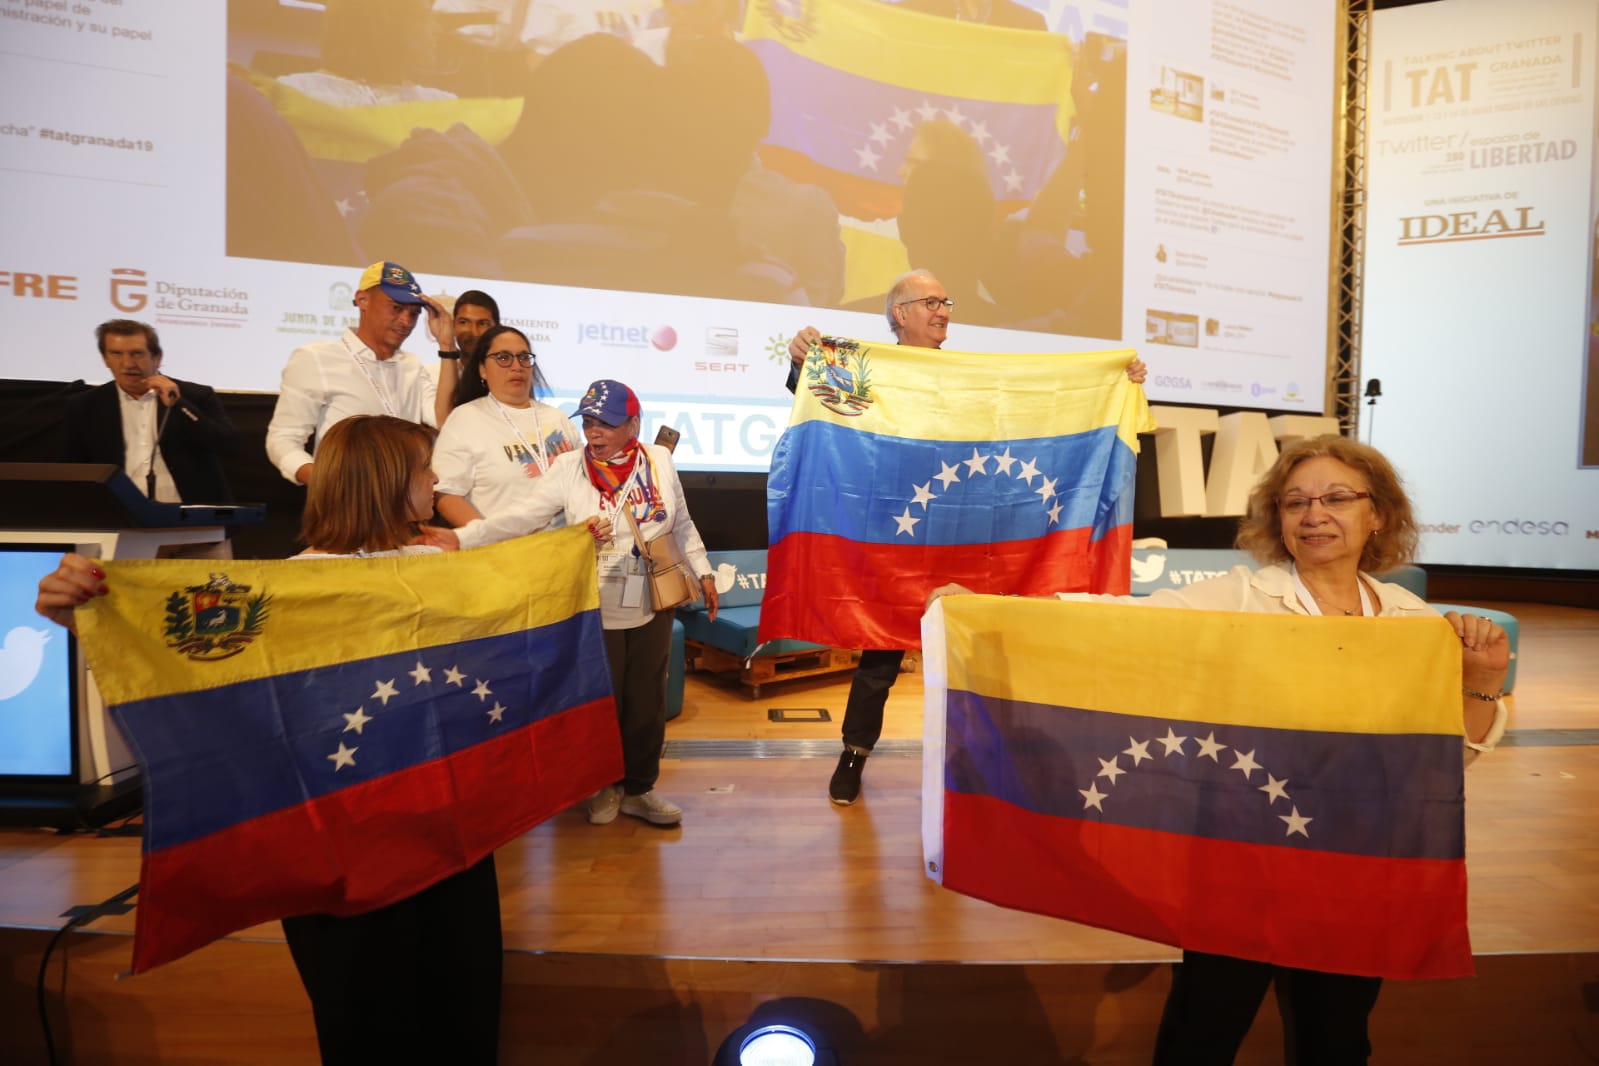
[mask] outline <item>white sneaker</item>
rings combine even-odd
[[[625,795],[620,802],[621,813],[640,818],[653,824],[667,826],[680,824],[684,812],[679,807],[651,791],[640,795]]]
[[[599,825],[608,824],[614,820],[622,803],[622,791],[619,785],[609,785],[596,792],[588,801],[588,819],[591,824]]]

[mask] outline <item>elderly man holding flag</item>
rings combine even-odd
[[[880,579],[900,586],[903,594],[920,579],[923,592],[933,586],[935,571],[922,568],[925,562],[882,561],[890,568],[875,575],[864,572],[874,551],[861,543],[885,540],[872,533],[856,539],[836,528],[830,517],[808,508],[795,491],[809,481],[824,494],[840,487],[835,466],[860,471],[871,462],[898,463],[912,450],[926,453],[929,448],[912,444],[876,451],[857,449],[865,438],[847,433],[831,433],[797,413],[808,404],[820,404],[835,427],[844,428],[850,418],[870,426],[876,395],[888,406],[898,390],[901,409],[920,410],[923,417],[909,424],[900,440],[910,441],[936,426],[936,406],[915,398],[926,388],[959,409],[980,439],[962,440],[960,458],[969,480],[991,475],[989,488],[1002,484],[1015,491],[977,498],[957,488],[969,508],[965,524],[969,527],[976,513],[996,503],[1014,515],[1016,506],[1039,494],[1043,506],[1038,515],[1017,516],[1024,525],[1043,515],[1060,496],[1046,491],[1057,468],[1044,472],[1034,464],[1039,454],[1011,456],[1009,448],[996,448],[986,461],[978,463],[991,439],[985,423],[991,415],[1022,426],[1019,407],[1003,413],[1020,390],[1005,386],[987,398],[999,407],[990,409],[979,395],[966,393],[967,383],[1024,376],[1037,391],[1028,407],[1041,426],[1053,425],[1066,432],[1123,421],[1122,411],[1108,412],[1126,396],[1147,414],[1140,390],[1126,389],[1145,380],[1147,366],[1128,351],[1109,355],[1113,369],[1124,366],[1126,380],[1116,392],[1098,364],[1055,356],[1006,356],[1002,367],[969,363],[927,359],[927,352],[907,352],[897,359],[927,364],[888,381],[886,387],[874,389],[869,370],[884,363],[885,350],[873,349],[870,354],[826,344],[819,331],[808,325],[791,339],[788,387],[798,397],[795,420],[774,457],[769,514],[771,582],[762,611],[761,639],[786,636],[863,649],[847,700],[842,730],[844,747],[828,787],[832,803],[849,806],[859,797],[864,764],[882,733],[885,702],[900,671],[906,649],[917,641],[914,623],[892,634],[877,621],[845,634],[820,621],[824,612],[801,606],[821,584],[813,564],[825,557],[852,588],[862,580]],[[938,351],[945,344],[954,304],[937,278],[928,270],[914,270],[895,280],[885,299],[885,316],[899,346]],[[1001,525],[955,532],[943,548],[975,560],[990,540],[1030,545],[985,577],[961,568],[993,591],[1017,591],[1004,585],[1046,558],[1058,561],[1063,552],[1088,548],[1087,541],[1068,546],[1059,534],[1059,511],[1040,528],[1024,534]],[[1125,503],[1130,521],[1133,432],[1125,434],[1119,453],[1099,434],[1097,457],[1080,447],[1076,472],[1098,476],[1110,470],[1112,454],[1120,457],[1113,494]],[[919,514],[928,514],[935,480],[943,485],[938,495],[949,497],[957,476],[940,460],[897,523],[886,526],[887,543],[914,542]],[[873,597],[820,593],[828,602],[851,612],[875,613]],[[892,502],[866,484],[856,502],[868,509]],[[1101,390],[1106,405],[1091,414],[1078,390]],[[1029,427],[1016,433],[1023,441],[1047,435]],[[818,549],[827,545],[814,559],[801,560],[803,549]],[[784,533],[795,519],[794,541],[784,544]],[[1118,589],[1125,590],[1127,577],[1124,559]],[[920,600],[911,592],[905,600],[915,608]],[[951,374],[944,389],[938,379],[944,373]],[[1055,419],[1045,409],[1062,413]]]

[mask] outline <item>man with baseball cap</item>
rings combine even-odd
[[[392,262],[375,262],[362,273],[353,302],[360,312],[357,326],[336,339],[312,343],[294,350],[283,372],[278,400],[265,438],[268,458],[288,480],[307,485],[314,465],[307,444],[340,420],[356,414],[387,414],[434,426],[442,420],[436,388],[416,356],[400,349],[425,311],[439,350],[455,355],[451,314],[436,300],[426,295],[408,270]]]

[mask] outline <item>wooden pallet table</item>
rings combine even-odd
[[[859,652],[847,649],[821,647],[752,657],[747,663],[737,656],[694,640],[688,640],[685,649],[686,658],[693,668],[716,672],[738,671],[740,682],[748,688],[748,697],[753,700],[759,698],[762,686],[770,683],[842,672],[855,669]]]

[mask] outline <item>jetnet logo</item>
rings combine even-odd
[[[661,352],[670,351],[677,346],[678,336],[676,331],[671,325],[661,325],[656,327],[623,325],[607,323],[580,323],[577,330],[578,345],[595,344],[604,347],[635,348],[652,347]]]

